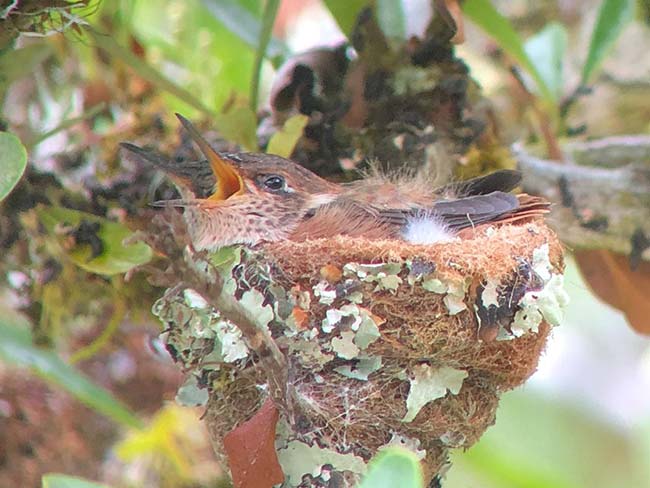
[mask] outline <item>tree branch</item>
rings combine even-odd
[[[650,260],[650,248],[646,248],[650,234],[650,136],[618,136],[593,141],[567,144],[564,149],[566,160],[562,165],[557,161],[538,158],[525,150],[519,143],[512,149],[523,173],[523,189],[529,193],[546,197],[555,203],[548,221],[565,244],[574,249],[606,249],[619,253]]]

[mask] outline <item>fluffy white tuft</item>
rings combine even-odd
[[[454,232],[447,227],[435,214],[427,213],[414,216],[410,219],[403,232],[403,238],[407,241],[414,244],[431,244],[452,241],[455,237]]]

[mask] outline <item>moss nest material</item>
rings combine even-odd
[[[285,486],[328,486],[332,470],[343,474],[348,485],[363,474],[366,462],[384,445],[403,444],[420,455],[430,480],[446,465],[448,448],[470,447],[494,421],[500,393],[522,384],[534,371],[552,325],[557,325],[566,298],[562,288],[563,250],[555,235],[541,223],[530,222],[515,226],[481,227],[454,242],[425,246],[397,242],[342,238],[269,244],[256,249],[224,249],[209,258],[224,278],[223,290],[246,308],[286,358],[287,383],[282,402],[274,398],[281,413],[275,447],[286,475]],[[175,287],[153,309],[170,327],[166,340],[174,357],[194,372],[183,389],[196,395],[207,386],[207,421],[217,452],[221,451],[223,435],[250,418],[270,395],[269,375],[262,366],[262,357],[236,327],[190,289]]]

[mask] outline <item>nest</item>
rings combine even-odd
[[[237,249],[235,258],[215,260],[226,279],[224,290],[260,320],[287,361],[286,403],[293,407],[281,409],[276,445],[280,461],[287,474],[286,486],[332,486],[334,478],[323,466],[341,474],[337,482],[352,486],[363,473],[365,463],[384,445],[402,444],[419,454],[429,480],[443,471],[449,448],[470,447],[493,422],[500,394],[523,383],[532,374],[565,299],[562,284],[563,259],[561,246],[553,233],[542,224],[531,222],[522,225],[480,228],[465,239],[427,247],[399,242],[341,238],[301,242],[272,243],[256,250]],[[155,312],[172,327],[166,340],[177,359],[196,371],[197,384],[208,387],[207,422],[216,451],[221,453],[223,436],[254,415],[271,392],[268,373],[238,328],[204,303],[194,303],[177,288],[162,299]],[[300,450],[312,453],[309,457],[294,455]]]

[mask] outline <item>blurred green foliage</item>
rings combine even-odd
[[[143,424],[131,411],[104,389],[96,385],[85,376],[59,358],[55,351],[34,345],[27,320],[22,316],[3,307],[0,311],[0,358],[3,362],[16,366],[28,368],[36,374],[56,386],[63,388],[85,404],[118,423],[131,427],[138,428]]]
[[[424,479],[421,466],[418,457],[411,451],[407,449],[398,447],[391,447],[383,450],[373,458],[369,465],[367,473],[358,488],[393,488],[398,486],[402,488],[420,488],[424,486]]]
[[[21,178],[25,170],[27,162],[27,154],[25,149],[18,138],[12,134],[4,132],[0,132],[0,167],[2,170],[0,173],[0,202],[10,193]]]
[[[61,474],[52,473],[43,476],[42,483],[42,488],[108,488],[107,485],[98,483],[72,476]]]
[[[145,264],[151,260],[153,254],[151,248],[143,242],[125,244],[125,240],[132,236],[132,232],[123,225],[91,214],[61,207],[40,207],[37,211],[37,215],[50,235],[57,240],[68,256],[77,266],[91,273],[106,275],[113,275],[125,273],[137,266]],[[79,228],[82,224],[94,228],[93,237],[96,237],[100,252],[96,255],[91,245],[78,243],[71,247],[64,243],[68,238],[69,233],[60,231],[61,226],[71,229]]]

